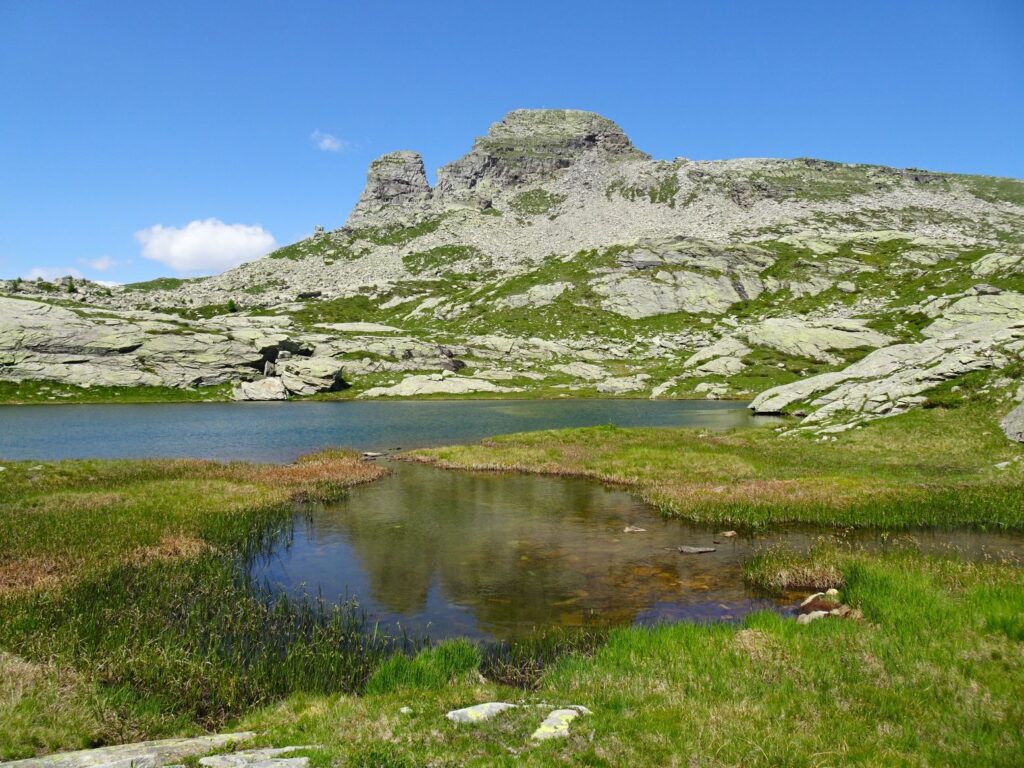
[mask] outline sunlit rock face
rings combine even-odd
[[[418,152],[393,151],[371,162],[365,188],[345,225],[332,230],[309,222],[313,235],[220,275],[198,279],[165,278],[118,288],[65,277],[52,283],[0,280],[0,381],[46,380],[76,384],[195,386],[231,382],[238,397],[303,397],[344,387],[331,371],[343,365],[347,396],[398,397],[524,394],[753,399],[758,409],[805,413],[807,429],[819,430],[902,412],[927,402],[938,386],[944,401],[983,392],[1017,402],[1024,309],[1024,181],[805,159],[666,160],[649,158],[614,121],[586,111],[521,109],[510,112],[475,140],[467,153],[440,168],[433,188]],[[314,359],[327,375],[295,376],[279,353]],[[956,383],[972,373],[971,387]]]

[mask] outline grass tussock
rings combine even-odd
[[[428,449],[413,452],[409,458],[453,469],[524,472],[587,477],[628,487],[669,514],[707,523],[754,528],[781,523],[798,522],[832,526],[871,526],[894,529],[921,526],[970,526],[1003,529],[1024,529],[1024,448],[1005,439],[998,427],[998,413],[984,405],[968,405],[952,410],[937,409],[912,412],[839,435],[834,443],[801,436],[781,438],[769,427],[724,434],[682,429],[630,429],[604,427],[536,432],[489,439],[475,445]],[[1004,470],[994,465],[1011,462]]]

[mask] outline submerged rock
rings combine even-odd
[[[717,550],[713,547],[701,547],[682,545],[677,548],[680,553],[687,554],[702,554],[714,552]]]

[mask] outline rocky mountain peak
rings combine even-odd
[[[500,121],[492,125],[486,136],[477,138],[469,154],[438,170],[437,195],[443,199],[476,198],[483,203],[492,191],[540,183],[587,157],[597,157],[604,160],[631,159],[648,159],[647,155],[636,149],[619,126],[612,121],[594,113],[576,110],[523,109],[510,112]]]
[[[363,192],[348,220],[349,226],[356,226],[378,218],[380,214],[391,209],[405,209],[427,201],[431,196],[431,189],[426,176],[423,158],[418,152],[402,150],[385,154],[372,162],[367,173],[367,182]]]

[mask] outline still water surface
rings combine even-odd
[[[331,600],[355,596],[368,617],[393,633],[398,628],[434,639],[457,636],[506,639],[525,635],[537,627],[603,627],[679,620],[708,621],[737,619],[756,609],[791,611],[795,602],[758,595],[743,581],[742,566],[758,549],[774,546],[803,551],[823,532],[791,527],[751,537],[723,538],[718,529],[667,519],[626,492],[587,480],[485,473],[451,472],[404,462],[388,462],[394,474],[380,481],[353,489],[342,502],[314,508],[296,518],[293,536],[253,567],[254,578],[289,595],[320,594]],[[1024,554],[1024,538],[1018,535],[929,531],[911,536],[881,537],[874,531],[846,535],[853,543],[870,548],[911,540],[930,552],[954,548],[969,558]],[[679,554],[678,545],[715,546],[716,552],[698,555]],[[642,527],[644,532],[624,533],[626,526]]]
[[[754,593],[743,583],[742,564],[757,550],[770,545],[805,550],[821,532],[789,528],[749,538],[726,539],[717,530],[661,518],[656,511],[627,493],[588,480],[443,471],[422,465],[388,462],[394,473],[381,481],[354,489],[339,503],[300,509],[292,533],[252,566],[252,577],[282,594],[320,594],[330,601],[356,598],[368,617],[389,631],[404,630],[414,635],[513,638],[539,628],[643,624],[676,620],[731,620],[757,609],[789,610],[793,606]],[[328,446],[383,450],[465,442],[507,432],[604,424],[627,426],[686,426],[720,430],[749,427],[757,422],[739,402],[569,401],[457,401],[0,407],[0,458],[44,460],[87,457],[191,456],[223,459],[282,461]],[[926,549],[954,548],[970,558],[1024,553],[1024,536],[962,532],[932,532],[913,537]],[[871,531],[854,535],[858,544],[870,547],[888,546],[890,539]],[[678,545],[713,546],[716,552],[699,555],[678,554]],[[644,532],[624,533],[625,526],[643,527]]]
[[[616,400],[515,400],[507,401],[450,401],[258,403],[181,403],[177,404],[0,406],[0,458],[48,460],[82,458],[196,457],[226,460],[289,461],[303,453],[339,446],[370,450],[419,447],[469,442],[497,434],[542,429],[614,424],[620,426],[688,426],[721,429],[739,428],[758,423],[742,402]]]

